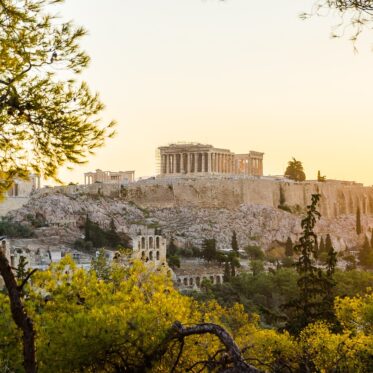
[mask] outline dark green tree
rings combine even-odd
[[[247,253],[249,258],[253,260],[264,260],[265,256],[265,255],[260,246],[250,245],[248,245],[245,249],[246,253]]]
[[[333,284],[330,279],[334,273],[333,260],[333,255],[331,253],[329,265],[326,273],[316,266],[316,247],[317,237],[314,231],[315,224],[320,217],[317,207],[320,198],[320,194],[313,194],[312,197],[311,205],[307,206],[307,212],[305,217],[301,223],[303,233],[299,240],[299,244],[295,245],[294,250],[300,255],[295,265],[299,276],[297,283],[299,291],[299,296],[285,306],[285,308],[293,309],[294,313],[291,322],[288,323],[288,328],[292,333],[297,333],[310,323],[320,320],[330,321],[330,304],[325,305],[325,300],[332,296],[329,291]]]
[[[228,255],[228,261],[230,265],[231,273],[231,277],[235,277],[236,275],[236,269],[240,267],[240,263],[238,254],[235,252],[230,252]]]
[[[227,259],[224,265],[224,282],[230,282],[231,278],[231,271],[230,264],[228,260]]]
[[[328,249],[327,256],[325,272],[323,272],[323,276],[322,283],[324,294],[322,304],[323,309],[322,312],[322,317],[333,325],[337,324],[336,317],[334,311],[334,306],[335,292],[336,282],[334,278],[334,275],[337,262],[337,254],[332,245],[330,245]]]
[[[356,232],[359,236],[362,232],[361,219],[360,207],[358,207],[356,213]]]
[[[180,258],[179,251],[175,244],[175,241],[173,237],[171,237],[171,238],[168,245],[167,246],[167,254],[166,252],[167,261],[168,265],[172,268],[180,268],[181,263],[180,262]]]
[[[321,253],[325,252],[325,245],[323,237],[321,236],[319,247],[319,253]]]
[[[321,174],[320,170],[318,170],[317,179],[318,182],[322,182],[326,181],[326,176],[321,176]]]
[[[365,237],[365,241],[363,246],[358,254],[359,264],[366,269],[373,269],[373,249],[370,245],[369,241],[367,237]]]
[[[97,148],[103,145],[105,137],[112,135],[111,129],[113,122],[106,126],[99,126],[100,114],[104,107],[97,94],[92,94],[86,83],[73,80],[88,66],[89,58],[80,46],[80,41],[87,34],[83,28],[74,26],[71,22],[64,22],[48,12],[51,4],[64,2],[61,0],[54,1],[46,0],[1,0],[0,5],[0,175],[0,196],[12,183],[15,176],[27,178],[28,173],[32,172],[57,179],[57,168],[67,164],[80,164]]]
[[[239,249],[237,240],[237,236],[235,231],[233,231],[231,242],[231,246],[233,251],[237,253],[239,252]]]
[[[90,234],[92,227],[92,223],[87,213],[84,227],[84,240],[87,241],[91,241],[91,237]]]
[[[302,162],[301,162],[297,160],[293,157],[291,161],[288,162],[288,165],[284,174],[284,176],[290,179],[297,181],[303,181],[307,178],[304,172]]]
[[[204,240],[202,244],[202,250],[201,254],[202,258],[209,262],[217,260],[218,253],[216,247],[216,240],[214,239],[204,239]]]
[[[17,280],[22,282],[25,279],[29,272],[27,269],[28,262],[26,258],[22,254],[19,259],[19,261],[18,265],[16,269],[16,274]]]
[[[290,237],[288,237],[286,242],[285,249],[285,255],[288,257],[292,257],[294,253],[293,248],[293,243]]]
[[[327,234],[325,242],[325,246],[324,250],[327,254],[328,253],[333,249],[333,247],[331,239],[330,234]]]

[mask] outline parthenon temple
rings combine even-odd
[[[227,149],[222,149],[216,148],[211,145],[207,145],[196,143],[188,143],[184,144],[173,144],[158,148],[160,159],[160,176],[178,176],[191,174],[198,175],[203,175],[207,174],[211,175],[218,174],[244,175],[253,176],[263,176],[263,157],[264,153],[252,151],[246,154],[236,154]]]

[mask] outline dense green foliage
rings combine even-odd
[[[28,226],[17,222],[14,222],[8,219],[4,218],[3,217],[0,221],[0,236],[6,236],[14,238],[28,238],[32,237],[34,233],[32,229]]]
[[[216,337],[209,334],[197,335],[168,342],[168,336],[175,320],[190,325],[208,321],[223,326],[234,338],[242,352],[245,359],[263,371],[286,372],[314,371],[369,372],[373,348],[373,295],[365,291],[358,297],[336,298],[334,310],[341,327],[340,333],[332,332],[326,323],[315,323],[302,330],[298,338],[260,326],[258,318],[253,311],[260,312],[266,324],[282,326],[287,316],[282,313],[280,305],[298,292],[296,271],[292,269],[280,269],[271,273],[261,273],[256,277],[247,273],[237,276],[229,283],[218,286],[207,286],[201,296],[205,296],[203,304],[180,294],[175,290],[166,274],[136,262],[132,267],[127,269],[117,265],[109,266],[102,255],[89,272],[77,268],[69,257],[65,257],[58,265],[53,265],[46,271],[36,273],[26,287],[24,301],[28,313],[33,319],[37,333],[37,359],[39,372],[166,372],[175,365],[175,372],[184,372],[196,365],[200,371],[217,372],[230,367],[226,350]],[[0,370],[6,372],[22,372],[22,350],[19,331],[11,319],[7,295],[0,294]],[[361,288],[373,281],[373,274],[354,272],[341,272],[342,280],[351,280],[347,293],[356,287]],[[212,300],[213,295],[226,304],[228,308],[222,307]],[[237,301],[244,303],[248,314],[244,311]]]
[[[91,251],[96,248],[101,248],[105,247],[112,248],[122,247],[126,247],[126,248],[130,246],[130,240],[128,236],[122,233],[118,233],[115,228],[114,222],[112,221],[108,230],[103,229],[96,223],[91,221],[87,215],[84,226],[84,239],[78,239],[75,243],[75,248],[80,250]]]
[[[106,137],[112,135],[111,129],[113,122],[104,128],[99,125],[100,119],[99,115],[103,108],[97,94],[92,94],[86,83],[73,81],[76,76],[88,66],[89,58],[79,44],[86,31],[80,27],[76,27],[70,22],[64,22],[47,13],[46,7],[63,0],[0,0],[0,183],[0,194],[11,186],[14,176],[25,177],[31,171],[49,177],[56,178],[58,167],[70,163],[82,163],[93,150],[102,145]]]
[[[288,162],[288,165],[285,171],[284,176],[290,179],[297,181],[303,181],[307,178],[304,172],[302,162],[299,161],[294,158],[292,158],[292,160]]]

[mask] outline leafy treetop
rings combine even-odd
[[[304,172],[302,162],[301,162],[297,160],[293,157],[291,161],[289,161],[284,176],[290,179],[297,181],[303,181],[307,178]]]
[[[88,66],[89,58],[79,45],[80,39],[87,34],[83,28],[74,26],[71,22],[65,22],[48,13],[46,9],[50,5],[63,2],[63,0],[0,0],[0,179],[0,192],[9,188],[14,177],[26,177],[30,171],[46,177],[56,178],[57,168],[63,165],[83,163],[88,155],[103,144],[106,137],[115,134],[112,130],[114,122],[101,127],[99,114],[104,108],[97,94],[92,94],[85,82],[78,82],[73,79]]]

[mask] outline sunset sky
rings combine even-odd
[[[61,170],[60,175],[65,182],[74,181],[83,182],[83,173],[98,168],[115,171],[136,170],[136,177],[155,175],[155,152],[157,147],[171,142],[188,141],[207,143],[241,153],[253,150],[265,152],[264,171],[266,175],[282,175],[291,156],[303,161],[307,177],[314,180],[318,169],[328,178],[360,181],[368,185],[373,185],[372,161],[373,157],[373,34],[364,35],[358,44],[359,52],[355,54],[349,38],[333,39],[329,36],[335,21],[329,16],[302,21],[298,14],[311,8],[313,0],[277,0],[267,1],[231,0],[224,2],[213,0],[69,0],[57,8],[61,16],[87,28],[89,33],[82,44],[93,60],[83,77],[94,91],[98,91],[107,108],[104,114],[105,120],[118,120],[118,136],[107,143],[85,166],[75,168],[72,172]]]

